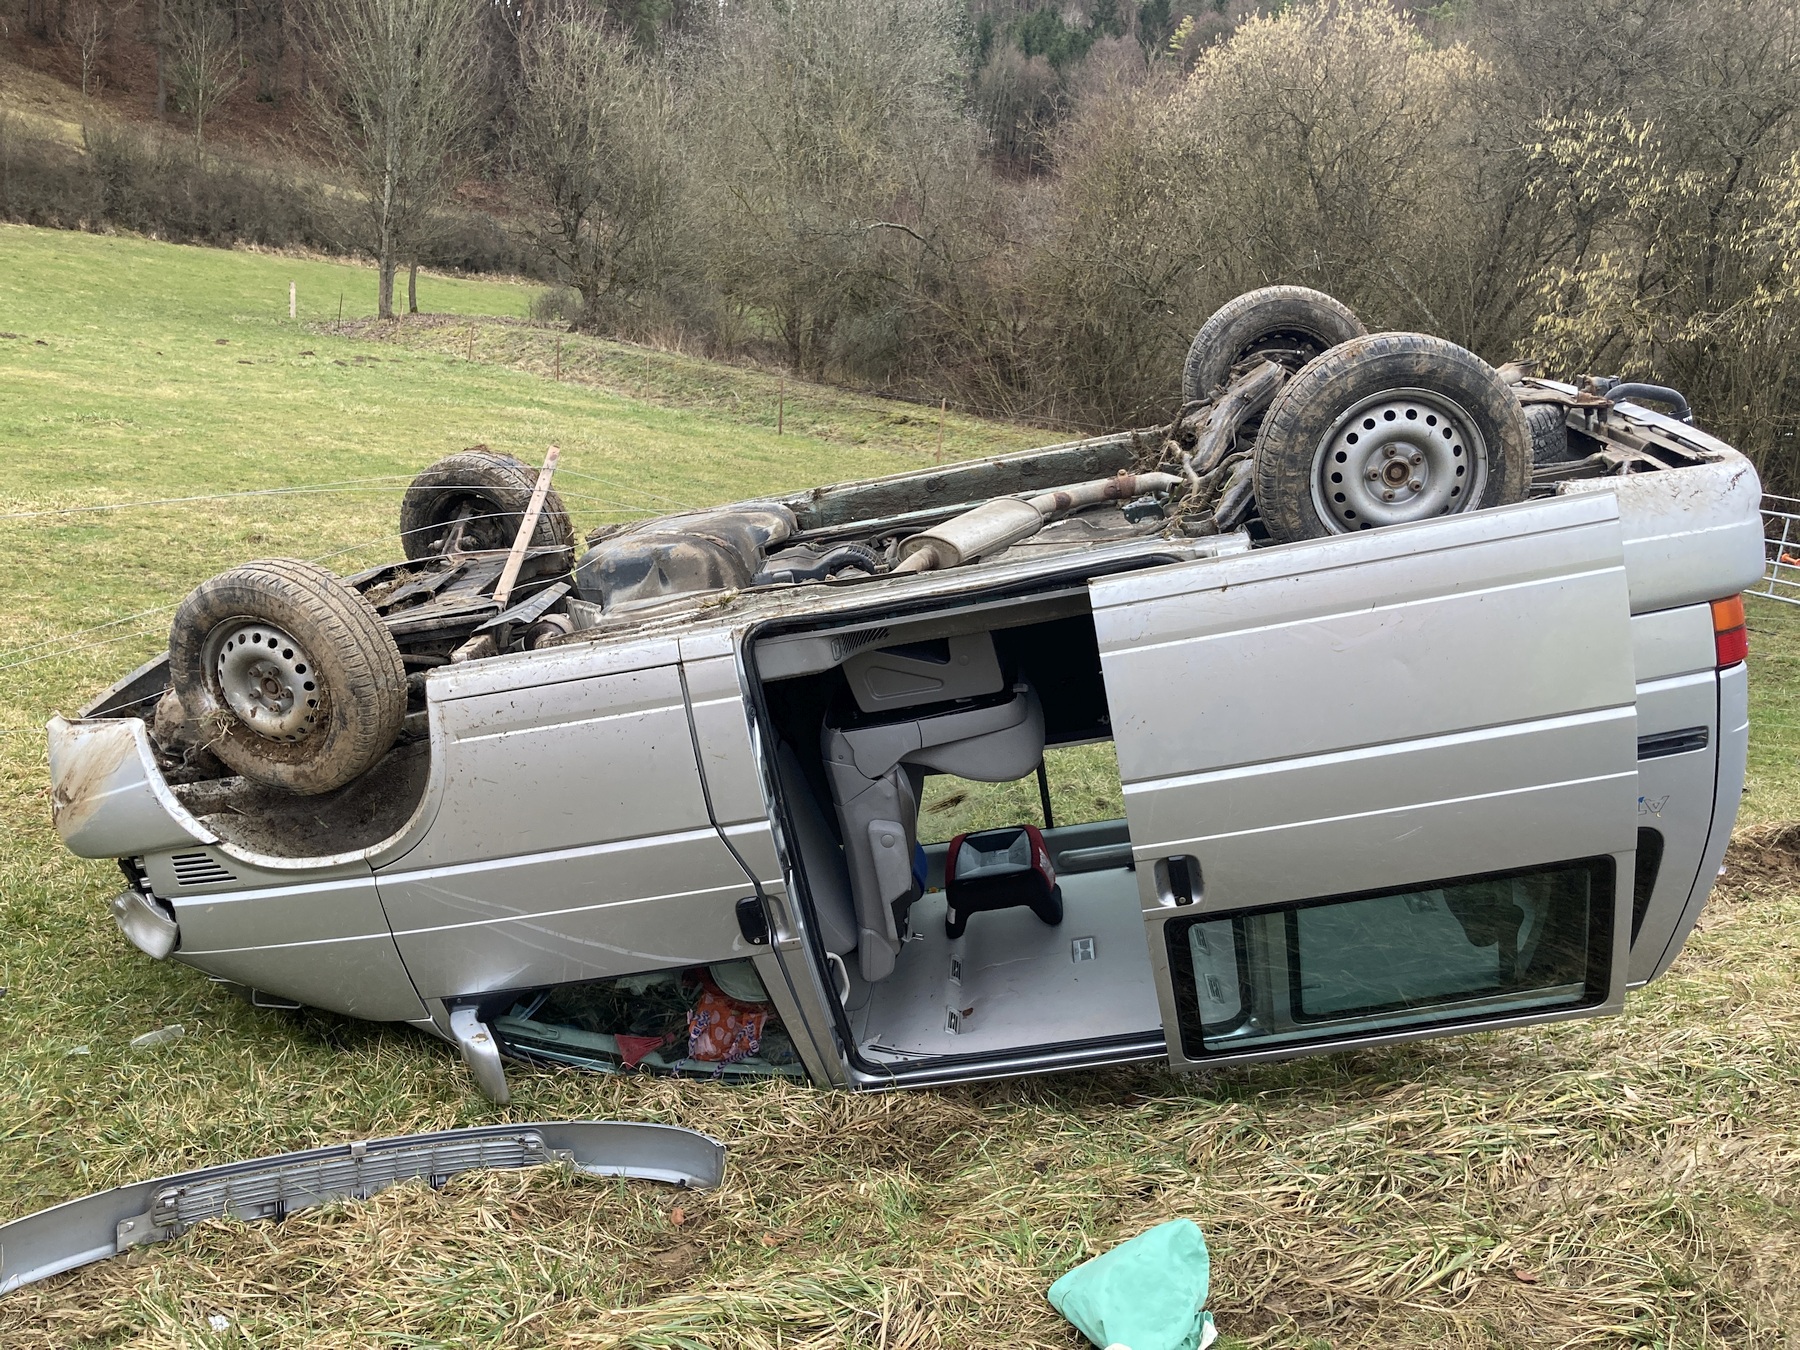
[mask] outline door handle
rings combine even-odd
[[[1154,865],[1155,886],[1159,902],[1166,907],[1185,907],[1193,904],[1202,896],[1202,881],[1199,860],[1191,855],[1174,855],[1156,861]]]

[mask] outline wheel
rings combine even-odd
[[[1549,464],[1568,460],[1570,456],[1566,412],[1559,404],[1532,404],[1524,406],[1524,414],[1531,441],[1533,464]]]
[[[1352,311],[1328,294],[1296,286],[1270,286],[1242,294],[1216,311],[1202,326],[1190,346],[1183,369],[1182,396],[1185,403],[1207,398],[1228,381],[1233,365],[1259,353],[1299,352],[1303,364],[1329,349],[1366,333],[1365,327]]]
[[[1384,333],[1357,338],[1325,353],[1285,384],[1264,417],[1253,455],[1257,503],[1270,538],[1285,542],[1408,522],[1523,500],[1530,484],[1531,441],[1523,410],[1499,374],[1474,354],[1441,338],[1411,333]]]
[[[401,500],[400,531],[406,558],[417,559],[448,551],[452,546],[467,550],[508,550],[515,540],[540,471],[511,456],[476,447],[440,460],[417,475]],[[574,536],[571,522],[560,496],[551,488],[543,503],[531,541],[534,547],[556,547],[566,550],[572,565]]]
[[[327,792],[369,770],[395,742],[406,710],[406,677],[397,644],[371,604],[330,571],[299,560],[271,559],[248,563],[206,581],[189,594],[176,612],[170,639],[171,684],[183,706],[202,717],[207,727],[206,747],[245,778],[305,795]]]

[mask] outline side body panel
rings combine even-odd
[[[1749,727],[1747,670],[1740,663],[1719,672],[1717,681],[1719,746],[1710,833],[1688,901],[1675,925],[1667,946],[1647,978],[1661,976],[1675,960],[1698,919],[1723,863],[1737,813],[1746,776]]]
[[[1384,890],[1598,856],[1615,858],[1610,974],[1602,1005],[1584,1011],[1616,1010],[1622,1000],[1636,816],[1636,716],[1628,597],[1615,505],[1599,496],[1523,506],[1145,572],[1093,583],[1096,622],[1143,905],[1175,1063],[1183,1062],[1161,926],[1166,920]]]
[[[1635,616],[1632,622],[1638,678],[1639,791],[1638,820],[1641,841],[1654,831],[1655,845],[1639,852],[1639,870],[1656,869],[1648,896],[1634,896],[1633,938],[1628,980],[1635,987],[1651,978],[1690,899],[1712,829],[1719,757],[1718,686],[1710,606],[1696,605]]]
[[[416,1020],[427,1013],[404,969],[373,881],[365,866],[360,876],[272,886],[250,891],[175,896],[171,902],[180,930],[180,946],[173,958],[228,980],[316,1007],[376,1021]]]
[[[745,889],[745,873],[712,826],[698,769],[674,643],[577,648],[554,662],[515,661],[433,686],[435,815],[409,852],[377,872],[380,894],[408,971],[425,998],[455,997],[514,987],[562,983],[730,958],[739,940],[733,905]]]

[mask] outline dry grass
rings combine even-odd
[[[23,1291],[0,1303],[0,1342],[8,1346],[126,1345],[824,1346],[828,1345],[1069,1347],[1077,1342],[1041,1297],[1050,1280],[1074,1262],[1171,1215],[1198,1219],[1215,1251],[1214,1310],[1233,1343],[1293,1346],[1781,1346],[1800,1311],[1800,1105],[1800,1001],[1792,929],[1800,913],[1800,826],[1746,831],[1701,931],[1672,975],[1634,996],[1624,1018],[1227,1072],[1202,1082],[1144,1069],[880,1097],[526,1070],[512,1119],[554,1112],[684,1122],[730,1144],[727,1184],[704,1196],[543,1172],[464,1177],[439,1194],[418,1186],[273,1225],[207,1224],[186,1239]],[[447,1055],[317,1019],[270,1028],[262,1056],[270,1089],[279,1089],[286,1042],[341,1035],[352,1041],[339,1092],[376,1076],[394,1078],[382,1128],[450,1123],[441,1109],[400,1120],[409,1089],[430,1100],[459,1072]]]

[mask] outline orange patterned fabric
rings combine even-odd
[[[709,976],[702,976],[702,996],[688,1014],[689,1042],[688,1056],[691,1060],[724,1064],[735,1063],[754,1056],[759,1048],[768,1013],[762,1006],[738,1001],[724,994]]]

